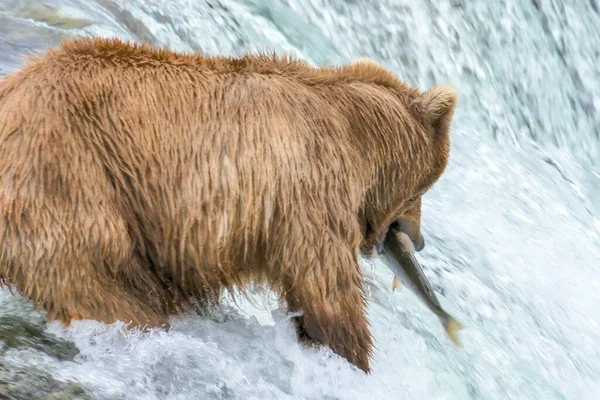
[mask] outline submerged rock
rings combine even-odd
[[[56,338],[44,331],[43,326],[37,325],[31,322],[13,315],[0,316],[0,344],[4,344],[0,348],[0,354],[4,353],[7,349],[20,348],[33,348],[61,361],[72,361],[79,351],[73,343]]]
[[[66,382],[60,381],[52,377],[49,373],[33,368],[24,368],[11,365],[2,364],[0,367],[0,400],[29,399],[76,400],[80,400],[94,399],[84,389],[80,384],[73,382]]]
[[[46,4],[26,4],[11,11],[10,14],[16,17],[33,19],[38,22],[42,22],[53,27],[63,29],[80,29],[92,25],[95,21],[79,18],[71,18],[63,15],[59,8]]]

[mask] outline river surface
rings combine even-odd
[[[600,399],[600,91],[600,21],[598,0],[574,1],[358,0],[180,0],[84,0],[24,1],[0,0],[0,76],[20,68],[24,56],[56,44],[63,38],[87,35],[114,36],[178,50],[233,55],[248,51],[269,50],[285,51],[315,64],[339,64],[367,56],[382,64],[411,84],[426,88],[438,83],[454,85],[460,98],[452,129],[452,154],[446,174],[423,199],[423,232],[428,243],[420,259],[444,306],[466,326],[460,333],[462,348],[454,349],[437,320],[408,290],[391,292],[392,274],[381,262],[361,259],[369,300],[368,313],[377,347],[371,375],[362,374],[326,349],[306,349],[299,345],[285,311],[268,295],[255,295],[254,302],[230,303],[210,317],[174,317],[172,330],[144,334],[124,331],[121,326],[82,321],[67,329],[56,323],[45,323],[44,314],[23,298],[0,288],[0,399],[450,399]]]

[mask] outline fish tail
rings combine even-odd
[[[458,346],[460,345],[457,336],[457,332],[461,330],[463,328],[461,324],[456,320],[449,316],[443,324],[445,330],[447,334],[453,343]]]

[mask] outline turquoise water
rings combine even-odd
[[[508,1],[489,2],[384,0],[240,1],[14,1],[0,0],[0,71],[2,75],[18,68],[23,54],[55,44],[63,38],[76,35],[117,36],[186,51],[233,54],[245,51],[272,49],[289,52],[316,64],[344,63],[365,55],[383,64],[412,84],[427,87],[437,83],[454,85],[460,97],[454,122],[451,159],[447,172],[423,201],[423,232],[428,243],[420,258],[445,307],[465,324],[460,351],[453,349],[437,320],[407,290],[391,293],[392,273],[378,261],[362,260],[369,301],[369,316],[377,347],[371,376],[356,372],[327,349],[306,349],[299,346],[285,314],[270,297],[255,296],[263,306],[231,304],[211,318],[188,317],[173,320],[173,330],[143,335],[90,321],[80,322],[68,329],[44,321],[44,315],[20,297],[0,289],[0,398],[42,398],[49,392],[64,398],[135,399],[591,399],[600,398],[600,313],[600,70],[599,66],[600,18],[596,2]]]

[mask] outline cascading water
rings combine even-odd
[[[173,330],[140,334],[89,321],[79,322],[69,329],[50,323],[27,300],[0,289],[0,398],[43,398],[48,392],[68,398],[131,399],[292,399],[600,399],[600,69],[598,65],[600,42],[600,10],[596,0],[576,2],[503,0],[495,2],[380,0],[193,0],[171,1],[145,0],[72,0],[34,1],[0,0],[0,76],[18,69],[23,55],[76,35],[118,36],[179,50],[226,54],[269,49],[288,52],[316,64],[337,64],[367,56],[385,65],[409,83],[426,88],[438,83],[454,85],[460,97],[453,125],[451,159],[446,174],[423,199],[423,232],[429,244],[419,256],[445,307],[467,327],[460,333],[463,347],[455,350],[436,319],[408,290],[391,293],[392,273],[379,263],[362,259],[369,298],[369,317],[377,347],[370,377],[356,371],[327,349],[307,349],[297,344],[294,329],[270,297],[258,298],[264,305],[232,304],[211,318],[190,317],[173,319]]]

